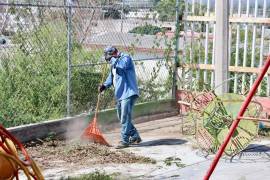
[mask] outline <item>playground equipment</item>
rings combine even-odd
[[[258,87],[270,65],[270,56],[268,56],[266,63],[253,86],[246,96],[233,94],[226,94],[219,96],[215,95],[214,90],[207,91],[198,94],[190,91],[180,93],[177,98],[183,123],[183,114],[188,118],[193,120],[197,143],[204,152],[211,153],[217,153],[211,165],[204,178],[205,180],[209,179],[224,151],[227,156],[233,156],[246,148],[250,143],[253,138],[257,136],[258,132],[258,121],[269,122],[269,119],[263,119],[261,112],[263,111],[262,105],[253,97]]]
[[[6,179],[10,178],[13,174],[14,170],[16,170],[17,169],[16,164],[3,156],[0,155],[0,170],[1,174],[0,175],[0,179]],[[2,146],[9,150],[10,151],[14,154],[17,154],[17,151],[15,146],[10,139],[6,139]],[[0,149],[0,154],[6,154],[6,152],[1,146]]]
[[[209,168],[204,177],[204,180],[208,180],[212,174],[219,160],[226,148],[228,144],[230,144],[231,139],[235,133],[241,122],[241,120],[246,120],[244,119],[250,120],[253,118],[249,117],[245,117],[247,108],[248,108],[253,96],[254,96],[256,92],[258,87],[265,75],[270,66],[270,55],[268,55],[266,62],[257,79],[253,85],[251,89],[246,98],[242,104],[240,109],[235,119],[231,125],[227,132],[226,138],[224,140],[222,144],[218,150],[214,159],[212,163]]]
[[[35,180],[44,180],[44,178],[40,170],[34,161],[30,157],[25,149],[21,143],[13,136],[0,124],[0,173],[0,179],[12,179],[16,178],[18,180],[19,178],[19,172],[21,171],[24,173],[28,180],[34,179]]]
[[[197,92],[185,90],[179,90],[177,93],[180,114],[182,119],[182,131],[183,133],[184,119],[190,125],[194,124],[194,128],[190,128],[189,132],[195,131],[191,134],[195,134],[197,144],[202,151],[208,154],[214,153],[217,151],[229,129],[232,123],[234,118],[236,118],[238,110],[240,109],[241,105],[245,98],[245,95],[229,94],[224,94],[218,97],[215,93],[215,89],[224,83],[223,81],[222,83],[214,88],[214,89],[206,90],[207,88],[201,92]],[[234,157],[233,156],[245,149],[249,144],[253,138],[257,136],[258,132],[258,123],[255,121],[245,121],[248,120],[261,118],[261,114],[263,109],[261,104],[254,99],[253,99],[247,109],[245,116],[249,117],[240,123],[225,151],[226,155]],[[232,77],[224,82],[235,80]]]
[[[216,96],[213,92],[214,97],[202,111],[200,116],[197,116],[197,118],[202,118],[197,120],[200,124],[198,124],[198,129],[196,133],[196,139],[201,149],[209,153],[215,153],[222,142],[229,129],[233,122],[233,119],[236,118],[238,112],[245,97],[240,95],[234,94],[224,94],[221,96]],[[258,134],[258,126],[257,122],[253,121],[242,121],[236,129],[231,140],[227,146],[225,150],[226,155],[232,156],[240,152],[246,148],[254,137]],[[252,118],[259,118],[262,111],[262,107],[257,101],[252,101],[248,107],[245,116]]]

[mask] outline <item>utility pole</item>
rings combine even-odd
[[[228,92],[228,82],[224,83],[228,78],[228,66],[229,68],[228,59],[229,55],[228,48],[228,44],[229,24],[229,0],[217,0],[216,3],[216,21],[215,42],[215,63],[214,61],[215,67],[215,86],[216,86],[222,83],[222,86],[220,86],[215,90],[217,94],[222,94]]]

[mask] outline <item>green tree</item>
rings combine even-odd
[[[176,11],[176,0],[159,0],[161,1],[157,1],[153,4],[156,4],[154,8],[158,13],[158,17],[160,21],[175,21]],[[185,4],[183,0],[180,0],[179,11],[180,20],[184,13],[184,6]]]
[[[161,21],[175,21],[176,11],[176,0],[155,0],[154,3],[155,8],[154,8],[158,13],[160,22]],[[206,5],[200,4],[198,3],[194,3],[194,14],[192,15],[201,16],[205,15],[202,13],[206,12]],[[179,16],[180,20],[181,20],[184,14],[185,8],[185,1],[183,0],[179,0]],[[190,12],[192,8],[192,4],[191,3],[187,3],[188,8],[187,6],[186,10]]]
[[[162,21],[171,21],[175,20],[175,10],[176,0],[160,0],[157,4],[156,2],[155,10],[158,12],[159,16],[159,20]]]

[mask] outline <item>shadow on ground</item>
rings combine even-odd
[[[230,162],[242,162],[240,163],[246,162],[250,163],[265,162],[270,162],[270,146],[268,145],[250,144],[246,149],[232,157],[231,156]]]
[[[244,150],[242,151],[245,152],[266,152],[270,153],[270,146],[268,145],[251,144]]]
[[[168,145],[179,145],[183,144],[187,142],[186,140],[178,139],[156,139],[158,140],[144,141],[141,143],[137,145],[133,145],[137,147],[152,146]]]

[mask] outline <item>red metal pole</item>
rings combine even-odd
[[[216,166],[226,147],[233,134],[239,123],[241,119],[240,117],[242,117],[246,110],[246,109],[248,106],[258,87],[267,71],[270,65],[270,54],[267,58],[265,65],[262,70],[252,87],[246,98],[241,107],[236,119],[234,121],[230,128],[229,132],[223,143],[220,147],[213,161],[204,177],[204,180],[208,180],[213,172]]]

